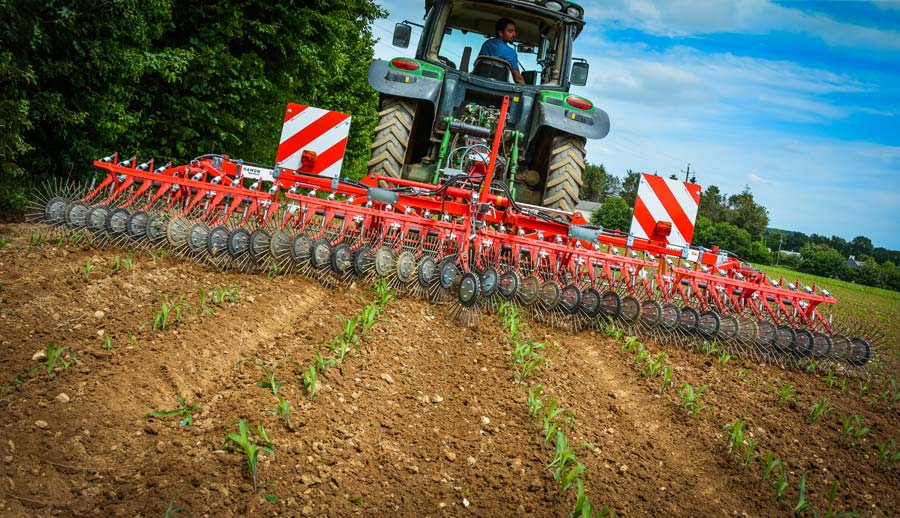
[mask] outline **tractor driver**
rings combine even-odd
[[[517,37],[517,28],[515,23],[512,19],[506,18],[500,18],[495,25],[495,32],[496,36],[485,41],[480,50],[478,55],[500,58],[509,63],[514,81],[519,84],[524,84],[524,80],[519,70],[516,50],[509,45]]]

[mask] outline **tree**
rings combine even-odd
[[[619,196],[625,201],[627,206],[633,208],[635,203],[640,182],[641,174],[638,172],[633,171],[629,169],[626,173]]]
[[[600,208],[593,212],[590,219],[591,224],[608,229],[615,229],[627,232],[630,227],[633,212],[622,197],[612,197],[603,202]]]
[[[725,204],[725,198],[716,185],[711,185],[707,187],[706,191],[702,193],[699,205],[698,215],[705,217],[712,222],[726,221],[726,214],[728,210]]]
[[[607,175],[604,183],[602,192],[600,196],[600,200],[601,202],[613,196],[615,196],[622,190],[622,181],[619,177],[611,175]]]
[[[278,2],[193,2],[186,0],[120,0],[112,7],[87,0],[0,0],[4,15],[0,20],[0,125],[0,176],[5,180],[10,170],[39,178],[49,175],[78,176],[90,171],[90,161],[115,150],[183,161],[203,152],[226,153],[254,162],[273,162],[286,103],[292,101],[353,114],[353,120],[343,174],[358,177],[365,173],[371,131],[375,124],[378,96],[367,84],[367,68],[374,51],[370,22],[385,14],[373,0]]]
[[[588,163],[583,174],[583,184],[579,194],[580,199],[584,200],[597,202],[602,201],[602,196],[608,175],[603,164],[597,165]]]
[[[846,278],[846,260],[838,251],[825,244],[807,244],[801,251],[802,259],[799,267],[800,271],[833,278]]]
[[[847,249],[848,255],[853,255],[857,256],[866,255],[872,255],[874,250],[872,242],[868,237],[862,236],[855,236],[850,242]]]
[[[769,221],[768,212],[766,208],[756,203],[748,185],[740,194],[729,196],[728,203],[729,212],[727,218],[728,221],[738,227],[748,231],[754,240],[759,240]]]

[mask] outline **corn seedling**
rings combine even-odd
[[[186,307],[183,294],[173,301],[169,299],[168,295],[164,295],[159,312],[158,311],[154,317],[152,329],[154,333],[158,330],[162,331],[183,321],[182,314]]]
[[[130,257],[122,258],[118,257],[120,256],[115,256],[114,261],[113,269],[116,273],[122,270],[122,269],[126,270],[130,270],[132,264],[132,260]]]
[[[277,397],[279,402],[278,406],[274,409],[267,411],[274,415],[281,415],[285,420],[286,428],[291,431],[292,427],[291,414],[290,402],[285,399],[279,394]]]
[[[630,336],[626,338],[625,337],[620,350],[624,353],[630,353],[635,351],[638,347],[644,345],[634,336]]]
[[[736,452],[740,446],[744,443],[744,437],[745,425],[741,417],[733,423],[726,423],[723,427],[724,431],[728,432],[727,446],[727,450],[729,454]]]
[[[614,341],[618,341],[622,339],[624,332],[613,324],[609,324],[604,330],[604,332],[607,336],[612,337]]]
[[[113,346],[110,335],[106,334],[104,337],[104,347],[106,351],[110,351],[112,350]]]
[[[80,244],[83,239],[84,238],[82,234],[78,233],[74,233],[69,236],[69,243],[72,245],[76,245]]]
[[[876,442],[876,448],[878,449],[879,455],[880,467],[886,471],[892,470],[894,464],[900,461],[900,452],[898,449],[896,438],[891,438],[890,441]]]
[[[706,406],[702,404],[702,399],[703,393],[708,387],[706,384],[695,389],[689,384],[686,383],[682,385],[680,392],[681,400],[681,407],[686,409],[690,414],[695,416],[704,410]]]
[[[0,237],[0,249],[2,249],[6,246],[8,242],[8,238],[4,237]]]
[[[200,404],[198,403],[187,405],[186,400],[180,395],[176,397],[180,407],[169,411],[155,411],[150,413],[148,417],[156,418],[181,417],[182,419],[179,424],[179,428],[183,428],[192,424],[193,422],[193,418],[192,413],[200,408]]]
[[[816,403],[812,407],[808,416],[807,420],[809,424],[814,424],[818,422],[820,418],[834,411],[834,407],[829,405],[827,397],[823,397]]]
[[[634,361],[635,363],[640,365],[645,363],[645,362],[649,361],[649,352],[642,343],[639,343],[637,348],[635,352]]]
[[[315,364],[313,364],[303,371],[302,378],[303,386],[310,398],[315,398],[317,394],[317,387],[316,389],[318,372]]]
[[[828,505],[822,518],[849,518],[858,516],[856,512],[848,511],[836,512],[834,506],[834,502],[837,496],[838,484],[837,480],[834,480],[831,485],[827,494]]]
[[[584,482],[580,477],[576,479],[576,502],[574,510],[570,513],[570,517],[575,518],[615,518],[615,512],[609,508],[605,507],[595,513],[593,510],[593,505],[591,501],[586,495],[584,489]]]
[[[215,312],[207,306],[207,300],[210,294],[206,290],[200,289],[198,292],[201,313],[206,316],[214,316]]]
[[[662,377],[662,381],[660,389],[660,392],[663,392],[669,388],[674,387],[674,382],[672,378],[672,368],[669,366],[664,366],[661,373]]]
[[[77,363],[77,359],[71,347],[56,347],[55,342],[50,342],[46,349],[46,354],[47,360],[46,371],[49,379],[54,379],[57,375],[57,368],[62,371]],[[65,353],[67,358],[62,355]]]
[[[191,516],[191,512],[189,509],[178,507],[173,507],[174,502],[170,502],[166,511],[164,518],[170,518],[177,514],[185,513],[189,516]]]
[[[320,351],[316,351],[315,355],[314,360],[315,369],[324,376],[327,375],[327,371],[328,367],[332,365],[336,361],[333,359],[327,359],[322,355]]]
[[[833,368],[830,370],[826,376],[825,381],[826,381],[826,385],[833,388],[837,381],[837,377],[835,373],[835,367],[831,367]]]
[[[779,387],[776,385],[771,386],[769,391],[776,392],[778,399],[778,404],[782,406],[788,402],[792,401],[797,402],[797,395],[795,387],[791,384],[784,384]]]
[[[260,362],[255,364],[262,370],[263,374],[261,378],[257,382],[257,386],[268,389],[276,396],[285,383],[284,381],[278,381],[275,376],[276,375],[275,371],[270,369]]]
[[[798,500],[793,510],[795,514],[803,514],[809,512],[816,516],[818,514],[810,501],[806,499],[806,470],[804,470],[800,478],[798,490]]]
[[[378,304],[383,308],[388,302],[394,298],[392,291],[389,285],[385,279],[381,278],[374,286],[377,296]]]
[[[758,458],[756,451],[758,444],[754,439],[750,438],[746,438],[744,442],[742,453],[742,458],[741,467],[748,468],[752,462]]]
[[[362,309],[358,317],[361,337],[365,338],[368,334],[371,328],[373,327],[376,320],[380,313],[381,309],[374,301]]]
[[[851,417],[840,416],[841,423],[843,429],[842,436],[846,439],[850,441],[851,446],[855,446],[861,438],[869,433],[869,428],[862,426],[859,414],[856,414]]]
[[[21,379],[20,375],[16,374],[13,378],[9,387],[14,388],[18,391],[22,391],[22,388],[25,382]]]
[[[701,351],[707,356],[712,356],[716,355],[719,351],[718,342],[714,341],[703,341],[701,344]]]
[[[541,384],[539,384],[534,386],[534,388],[529,388],[528,393],[527,403],[529,410],[529,414],[532,419],[536,419],[543,407],[541,400],[541,397],[543,388]]]
[[[30,235],[29,242],[29,246],[35,248],[41,248],[42,244],[42,237],[40,233],[35,232]]]
[[[723,350],[722,350],[720,355],[718,357],[718,362],[721,366],[725,366],[732,358],[733,357]]]
[[[280,271],[277,261],[273,259],[269,259],[267,271],[267,277],[270,281],[274,281],[274,280],[278,275]]]
[[[265,452],[274,455],[274,445],[266,434],[262,422],[259,423],[257,430],[260,439],[256,441],[251,440],[249,429],[247,421],[242,419],[237,423],[238,427],[238,433],[231,432],[227,433],[222,449],[233,451],[238,446],[245,457],[250,474],[253,489],[254,493],[258,489],[257,472],[257,463],[260,452]]]
[[[559,481],[560,487],[558,495],[560,497],[571,488],[573,483],[577,480],[580,481],[585,470],[584,465],[580,462],[575,461],[561,476]]]
[[[553,473],[554,478],[557,482],[561,482],[561,477],[570,464],[574,463],[577,459],[576,455],[573,448],[562,430],[558,430],[555,435],[555,450],[554,457],[551,462],[547,467],[549,469],[555,469]]]
[[[567,418],[565,419],[571,423],[571,415],[563,408],[558,407],[558,401],[554,398],[552,398],[547,406],[545,406],[545,411],[542,420],[542,427],[545,433],[544,445],[547,445],[554,436],[559,428],[560,430],[560,425],[556,422],[556,418],[562,415]]]
[[[83,272],[83,273],[85,280],[89,280],[94,268],[92,261],[89,258],[86,262]]]
[[[225,302],[236,303],[241,293],[241,288],[235,285],[230,285],[226,287],[217,286],[210,290],[208,293],[214,304],[221,305]]]
[[[787,469],[783,462],[782,462],[780,466],[780,471],[776,478],[774,485],[775,494],[775,498],[779,501],[783,501],[785,492],[789,486]]]
[[[766,455],[762,460],[763,469],[760,482],[761,484],[765,482],[769,477],[773,470],[782,464],[782,462],[774,457],[774,453],[770,450],[767,450]]]
[[[657,375],[663,367],[665,361],[667,357],[665,353],[661,353],[655,360],[648,359],[644,368],[643,373],[644,376],[649,379]]]
[[[804,365],[804,369],[809,373],[815,373],[818,369],[818,364],[814,358],[810,358]]]

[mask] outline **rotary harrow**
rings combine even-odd
[[[88,235],[96,245],[132,248],[161,248],[224,269],[306,275],[329,285],[376,277],[387,278],[399,291],[454,305],[456,315],[469,324],[486,309],[503,300],[517,302],[538,319],[577,330],[617,326],[644,337],[695,347],[715,340],[730,351],[762,361],[797,366],[813,360],[851,368],[864,366],[873,359],[872,337],[858,337],[836,323],[830,311],[838,301],[822,288],[772,279],[724,251],[674,246],[667,240],[672,223],[659,220],[647,238],[590,226],[580,215],[516,202],[510,185],[494,177],[515,150],[516,134],[503,130],[509,101],[507,97],[486,128],[452,120],[448,127],[456,147],[449,146],[434,184],[370,173],[360,181],[337,178],[346,143],[346,129],[326,142],[283,133],[276,166],[271,168],[219,155],[202,155],[181,166],[113,154],[93,162],[101,176],[83,196],[55,195],[41,203],[39,218],[47,224]],[[308,108],[289,104],[284,131]],[[349,127],[349,117],[336,115],[331,122]]]

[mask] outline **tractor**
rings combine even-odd
[[[589,67],[585,60],[573,57],[573,44],[585,25],[583,7],[565,0],[426,0],[424,25],[403,21],[394,27],[393,46],[408,49],[414,24],[422,29],[414,57],[399,57],[389,60],[374,60],[368,71],[368,83],[380,93],[380,112],[368,167],[372,174],[434,183],[463,169],[482,154],[504,98],[510,99],[501,155],[494,176],[510,185],[516,201],[569,213],[577,205],[585,163],[585,140],[604,138],[609,132],[609,116],[589,100],[569,93],[571,85],[586,85]],[[512,82],[510,66],[505,60],[476,55],[486,39],[493,37],[496,20],[505,17],[516,21],[519,39],[514,44],[525,85]]]

